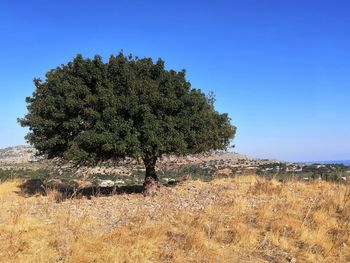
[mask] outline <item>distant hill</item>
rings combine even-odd
[[[252,159],[245,155],[233,152],[215,152],[210,154],[202,154],[190,155],[182,157],[179,157],[171,155],[165,156],[159,162],[165,164],[168,163],[184,164],[191,163],[196,164],[204,162],[225,160],[228,161],[248,160]],[[0,149],[0,164],[22,164],[39,160],[39,158],[35,156],[36,152],[35,148],[30,146],[22,145],[10,147]]]
[[[328,160],[324,161],[317,161],[307,162],[307,164],[312,164],[316,163],[323,164],[339,164],[350,165],[350,160]]]
[[[22,146],[17,146],[9,147],[2,149],[0,149],[0,164],[16,164],[27,163],[29,162],[38,160],[38,159],[35,155],[36,151],[33,147],[29,146],[21,145]]]

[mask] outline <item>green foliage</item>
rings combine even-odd
[[[149,58],[138,58],[120,53],[116,56],[111,56],[107,63],[103,62],[100,56],[96,56],[92,59],[85,59],[80,55],[70,62],[47,72],[45,81],[34,79],[36,90],[31,97],[26,98],[28,113],[25,117],[19,120],[20,124],[30,130],[26,138],[41,154],[45,154],[50,158],[59,157],[80,162],[96,162],[104,160],[131,157],[139,158],[160,157],[163,153],[184,154],[197,153],[205,151],[226,149],[234,136],[236,128],[230,124],[230,120],[227,114],[220,114],[214,108],[214,98],[212,94],[207,97],[198,89],[194,89],[186,79],[184,70],[179,72],[165,69],[164,62],[160,59],[155,63]]]

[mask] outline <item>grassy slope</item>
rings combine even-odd
[[[20,181],[3,182],[0,187],[0,261],[9,262],[289,262],[294,258],[299,262],[350,262],[349,222],[350,214],[350,199],[349,186],[317,181],[309,183],[297,182],[280,183],[257,178],[253,176],[243,176],[232,179],[220,179],[209,182],[193,181],[186,181],[173,188],[164,187],[157,197],[144,198],[141,194],[122,195],[87,199],[72,199],[56,203],[57,193],[51,192],[48,196],[24,197],[18,194]]]

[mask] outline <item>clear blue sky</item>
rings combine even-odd
[[[95,54],[101,54],[105,59],[123,49],[127,53],[164,59],[168,68],[180,69],[185,68],[194,87],[199,88],[206,92],[213,90],[217,98],[216,108],[222,112],[228,112],[238,129],[235,141],[236,151],[256,157],[289,160],[313,160],[350,159],[350,0],[252,0],[230,1],[126,1],[67,1],[30,1],[0,0],[0,147],[26,143],[23,138],[27,131],[17,124],[16,119],[26,113],[24,98],[34,91],[33,77],[43,77],[46,71],[70,60],[78,53],[91,57]]]

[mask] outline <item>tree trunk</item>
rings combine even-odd
[[[143,185],[144,187],[144,195],[147,196],[152,196],[156,195],[157,192],[159,187],[159,181],[156,172],[155,167],[157,159],[156,155],[151,157],[146,157],[143,159],[146,169],[145,181]]]

